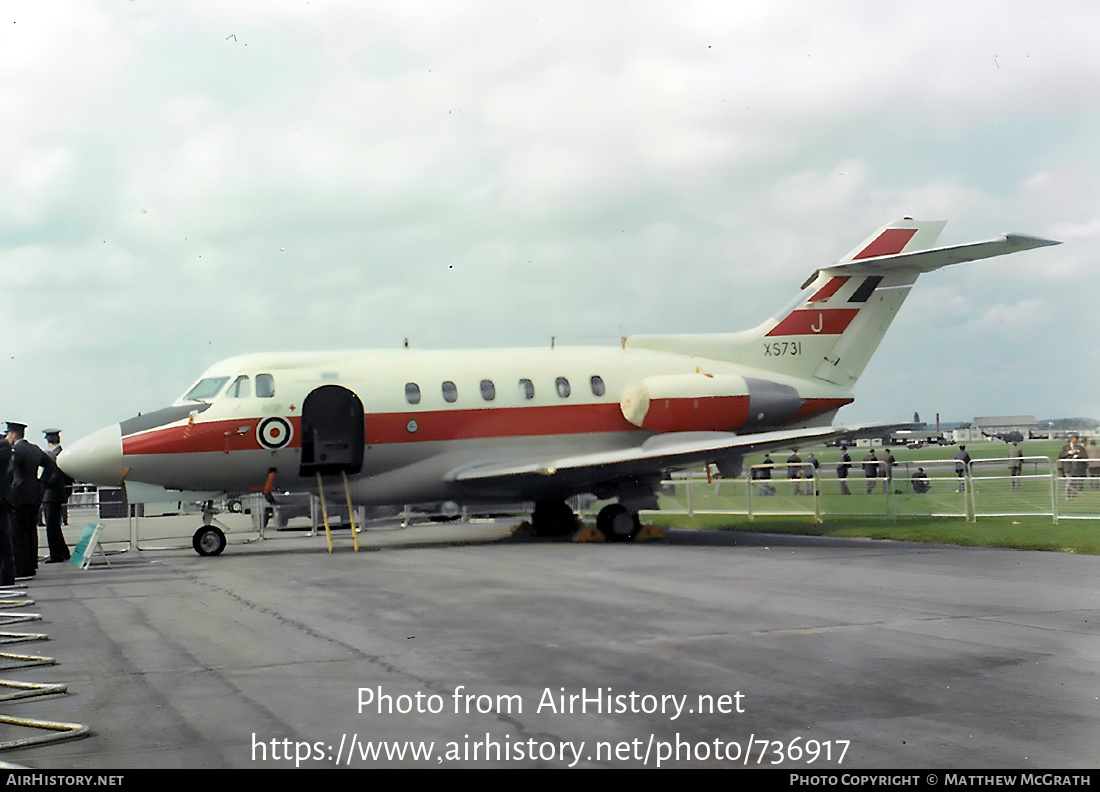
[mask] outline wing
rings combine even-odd
[[[670,470],[718,460],[722,458],[809,443],[814,444],[852,434],[854,428],[820,427],[764,432],[740,435],[721,432],[683,432],[654,435],[638,446],[621,449],[535,460],[473,463],[452,470],[445,478],[473,494],[480,496],[515,497],[518,492],[531,499],[546,495],[558,496],[596,490],[602,484],[625,479],[658,480]]]

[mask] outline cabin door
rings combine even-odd
[[[327,475],[345,472],[351,475],[361,471],[364,455],[364,411],[360,398],[349,389],[335,385],[326,385],[313,390],[306,398],[301,411],[301,455],[299,476],[314,477],[317,473]]]

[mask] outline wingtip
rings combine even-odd
[[[1049,239],[1031,235],[1015,233],[1005,233],[1004,237],[1013,244],[1021,249],[1029,249],[1062,244],[1061,241]]]

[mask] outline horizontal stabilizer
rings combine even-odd
[[[833,275],[877,274],[900,270],[907,270],[925,273],[950,265],[993,257],[1030,249],[1061,244],[1057,241],[1023,234],[1008,233],[992,240],[861,259],[839,264],[818,270]]]

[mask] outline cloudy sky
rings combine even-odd
[[[1008,414],[1100,416],[1096,307],[1100,280],[1100,6],[1091,2],[784,3],[249,0],[164,2],[19,1],[0,10],[0,277],[4,294],[0,325],[0,417],[65,428],[67,439],[171,402],[217,359],[251,351],[380,347],[540,346],[550,342],[615,343],[621,334],[739,330],[755,325],[786,303],[813,269],[835,260],[880,226],[903,215],[950,221],[940,242],[962,243],[1013,231],[1060,239],[1065,245],[942,270],[921,280],[839,418],[840,422]]]

